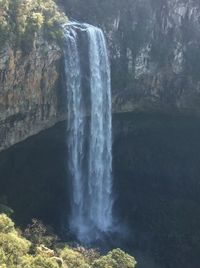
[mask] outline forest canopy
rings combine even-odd
[[[43,34],[49,39],[55,40],[59,38],[62,34],[62,30],[59,30],[59,25],[67,20],[67,17],[60,10],[56,4],[53,0],[0,0],[0,48],[8,41],[13,41],[13,43],[20,45],[23,41],[29,43],[26,45],[29,45],[37,34]]]
[[[57,268],[61,267],[66,268],[134,268],[136,264],[135,259],[118,248],[111,251],[106,255],[102,257],[95,249],[86,249],[82,247],[73,248],[65,244],[56,242],[56,237],[52,235],[47,234],[47,231],[45,227],[40,221],[34,220],[32,225],[29,225],[23,234],[23,232],[15,228],[14,222],[5,214],[0,214],[0,268]]]

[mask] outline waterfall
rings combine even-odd
[[[67,96],[68,114],[68,161],[72,187],[70,228],[81,241],[92,241],[100,238],[101,234],[109,231],[112,225],[112,128],[110,68],[105,38],[101,29],[87,24],[71,23],[64,26],[65,40],[65,47],[64,51],[65,61],[65,69]],[[84,56],[83,55],[83,49],[85,45]]]

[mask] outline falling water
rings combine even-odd
[[[111,104],[110,69],[105,39],[102,29],[86,24],[71,23],[64,26],[65,38],[66,43],[65,48],[65,67],[68,113],[68,136],[69,170],[72,181],[72,195],[70,225],[71,230],[76,234],[79,240],[84,241],[92,241],[100,238],[102,233],[106,233],[110,230],[112,223],[112,153],[111,149],[112,145]],[[82,49],[85,44],[86,47],[84,61],[82,58]],[[85,36],[86,44],[81,43],[81,36]],[[84,77],[89,78],[84,80]]]

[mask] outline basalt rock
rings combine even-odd
[[[67,0],[59,0],[67,11],[69,16],[81,21],[85,21],[100,26],[106,32],[111,55],[112,71],[113,111],[118,112],[141,110],[149,111],[156,110],[173,113],[179,112],[186,113],[199,113],[200,93],[200,4],[199,0],[127,0],[123,1],[119,0],[114,1],[112,0],[103,1],[93,0],[77,1]]]
[[[0,150],[4,149],[32,135],[37,133],[46,128],[51,126],[62,118],[61,105],[59,105],[60,88],[59,84],[61,49],[54,43],[49,43],[42,38],[38,36],[35,41],[31,50],[25,54],[22,48],[18,49],[9,43],[0,52]]]
[[[196,0],[124,0],[109,0],[105,1],[93,0],[58,0],[60,4],[71,20],[75,19],[93,24],[102,28],[106,34],[110,53],[112,78],[112,91],[113,113],[118,113],[130,111],[160,112],[165,113],[200,114],[200,7],[200,2]],[[55,44],[50,43],[37,37],[32,50],[25,56],[22,49],[17,49],[11,44],[5,46],[0,52],[0,151],[50,126],[66,117],[64,92],[62,85],[63,68],[61,57],[61,49]]]

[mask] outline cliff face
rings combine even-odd
[[[61,57],[62,53],[59,42],[62,42],[62,31],[60,28],[60,24],[67,21],[67,17],[58,7],[53,0],[40,1],[28,0],[15,1],[11,0],[0,1],[0,151],[52,125],[61,119],[61,106],[58,100],[62,99],[60,91],[60,69],[62,66]]]
[[[62,5],[66,8],[69,16],[81,21],[86,21],[104,28],[108,38],[112,64],[113,107],[114,112],[142,110],[182,111],[189,113],[199,113],[200,93],[200,2],[197,0],[135,0],[116,1],[110,0],[106,1],[90,0],[83,1],[61,0]]]
[[[200,197],[200,189],[199,180],[200,168],[199,164],[200,156],[200,149],[199,138],[200,124],[199,117],[192,116],[151,114],[147,113],[127,113],[114,115],[113,126],[115,133],[115,137],[113,145],[113,167],[114,187],[116,195],[115,207],[122,220],[128,223],[131,232],[129,235],[134,251],[140,250],[149,254],[160,267],[193,268],[197,267],[200,260],[199,251],[200,245],[197,239],[200,226]],[[147,264],[140,267],[158,267],[154,265],[151,266]],[[140,266],[140,261],[138,258],[138,263]]]
[[[111,60],[112,74],[112,90],[113,112],[117,113],[129,111],[154,111],[174,113],[178,112],[199,114],[200,110],[200,7],[199,0],[124,0],[109,0],[105,1],[91,0],[59,0],[60,4],[65,10],[69,18],[94,24],[102,28],[107,36]],[[49,43],[42,38],[38,38],[30,52],[24,56],[23,49],[18,50],[10,45],[6,45],[0,51],[0,150],[4,149],[15,143],[52,125],[65,117],[61,105],[63,92],[61,85],[62,68],[61,51],[55,43]]]
[[[60,59],[61,53],[60,48],[55,44],[46,42],[42,38],[38,38],[34,44],[32,49],[28,54],[24,55],[22,50],[17,50],[10,45],[6,45],[0,52],[0,150],[4,149],[50,126],[51,126],[61,118],[61,114],[59,111],[58,101],[59,89],[58,85],[59,67],[58,60]]]

